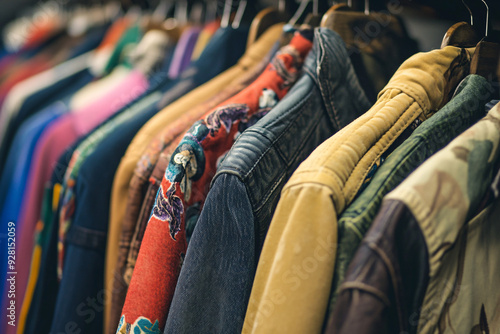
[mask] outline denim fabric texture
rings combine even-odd
[[[161,183],[153,210],[143,240],[122,312],[122,319],[116,332],[125,333],[131,330],[136,331],[150,323],[154,332],[163,332],[163,327],[174,292],[182,262],[187,248],[187,242],[185,225],[186,215],[193,207],[200,208],[204,204],[210,184],[220,160],[232,146],[238,135],[254,124],[268,113],[276,103],[284,97],[299,78],[304,61],[312,46],[313,31],[309,28],[296,32],[290,43],[280,49],[258,78],[242,91],[210,110],[185,133],[173,152],[167,169]],[[149,282],[158,282],[153,285]]]
[[[263,332],[283,332],[316,333],[322,329],[331,289],[335,261],[338,231],[337,224],[338,217],[355,198],[358,191],[363,185],[369,173],[378,160],[416,119],[423,121],[431,116],[451,99],[456,87],[469,72],[471,50],[448,46],[442,49],[416,54],[405,61],[380,93],[377,101],[369,110],[319,145],[297,168],[283,188],[264,243],[257,268],[242,333]]]
[[[294,30],[285,31],[280,40],[264,58],[256,65],[240,76],[229,86],[206,101],[191,109],[172,124],[165,128],[160,137],[155,138],[149,145],[148,149],[139,162],[129,186],[129,194],[126,212],[123,222],[120,240],[120,252],[116,275],[122,276],[128,286],[133,271],[142,240],[159,187],[172,153],[180,139],[178,137],[196,121],[213,108],[242,90],[257,78],[263,71],[280,47],[289,43],[293,35]],[[196,211],[196,220],[200,212]],[[186,236],[190,238],[191,232]]]
[[[126,211],[129,186],[135,170],[142,156],[148,149],[150,142],[160,135],[164,128],[174,123],[187,112],[201,103],[208,100],[231,84],[241,76],[245,74],[262,60],[272,46],[281,35],[283,24],[276,24],[271,27],[256,41],[246,51],[236,64],[211,80],[188,93],[163,109],[147,122],[135,136],[122,159],[114,179],[112,191],[108,237],[106,276],[106,281],[111,283],[118,257],[118,252],[121,229]],[[146,162],[145,168],[154,168],[154,162]]]
[[[299,164],[323,141],[370,108],[369,102],[360,86],[342,40],[336,33],[328,29],[315,29],[313,48],[305,61],[302,76],[282,101],[273,108],[270,113],[240,136],[218,168],[205,204],[194,230],[175,292],[164,333],[188,333],[196,331],[207,333],[232,333],[241,331],[260,251],[282,187]]]
[[[114,200],[116,194],[113,189],[108,232],[108,243],[111,245],[107,247],[106,255],[105,288],[112,289],[111,302],[106,306],[105,325],[107,333],[114,333],[121,314],[128,286],[123,280],[123,274],[118,274],[117,269],[121,272],[127,255],[131,237],[134,227],[129,228],[129,224],[119,218],[125,214],[127,216],[134,206]],[[243,52],[244,45],[232,42],[236,40],[241,41],[246,40],[247,28],[243,27],[236,30],[218,29],[196,62],[198,66],[197,70],[189,69],[180,76],[184,78],[183,84],[177,86],[167,92],[163,97],[160,106],[169,102],[193,84],[194,80],[189,80],[189,76],[195,79],[206,77],[209,72],[224,64],[236,62],[235,58],[240,56],[239,52]],[[181,135],[198,117],[194,118],[189,116],[191,109],[185,108],[184,114],[176,120],[175,131]],[[121,233],[127,234],[129,230],[130,238],[124,241],[119,239]],[[146,166],[140,165],[147,170],[153,167],[148,159]],[[164,123],[165,129],[171,128],[167,122],[158,121],[158,125]],[[211,58],[213,67],[208,71],[206,67]],[[134,184],[131,180],[129,188],[134,188]],[[117,185],[115,179],[113,187]],[[139,203],[136,207],[141,208]],[[221,53],[220,49],[226,51]],[[115,204],[119,204],[119,209]],[[136,218],[132,222],[135,224]]]
[[[487,112],[493,108],[494,106],[500,102],[499,100],[491,100],[491,101],[487,103],[485,107]]]

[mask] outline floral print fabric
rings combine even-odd
[[[269,112],[272,108],[288,91],[300,76],[303,62],[312,46],[312,30],[304,30],[296,33],[291,42],[280,50],[262,74],[246,88],[208,113],[188,130],[173,153],[161,184],[144,237],[130,284],[117,333],[161,333],[163,329],[175,288],[187,245],[185,226],[185,213],[192,206],[202,207],[208,192],[210,183],[221,160],[233,144],[237,136]]]

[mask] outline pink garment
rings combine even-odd
[[[149,85],[146,77],[138,71],[133,71],[108,94],[86,106],[80,110],[63,115],[56,122],[46,129],[37,144],[29,173],[26,192],[24,198],[18,224],[19,228],[17,241],[18,251],[16,255],[16,267],[17,271],[16,284],[16,297],[17,301],[23,301],[29,274],[30,262],[34,244],[34,234],[35,226],[40,216],[42,199],[45,185],[50,179],[53,171],[58,169],[57,163],[58,159],[65,149],[73,143],[80,137],[88,133],[145,91]],[[64,170],[61,170],[60,178],[62,182]],[[10,332],[15,333],[15,329]]]

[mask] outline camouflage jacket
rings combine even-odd
[[[338,298],[326,332],[347,333],[389,332],[454,333],[497,333],[500,328],[500,291],[496,286],[500,272],[498,257],[500,253],[500,195],[500,104],[497,104],[485,117],[454,140],[442,150],[427,160],[393,191],[384,197],[381,209],[355,255],[340,288]]]

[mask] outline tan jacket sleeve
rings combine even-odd
[[[288,188],[283,191],[262,251],[244,323],[243,333],[311,333],[320,331],[328,301],[335,260],[337,237],[337,216],[331,197],[332,192],[330,188],[319,184],[307,183]]]

